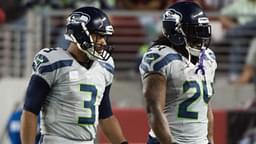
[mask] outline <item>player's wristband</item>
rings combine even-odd
[[[128,141],[124,141],[119,144],[128,144]]]

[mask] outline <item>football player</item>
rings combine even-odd
[[[111,48],[107,43],[107,37],[113,33],[113,28],[107,15],[99,9],[92,7],[83,7],[73,11],[67,19],[67,31],[65,35],[66,39],[71,41],[69,47],[66,51],[61,48],[44,48],[36,54],[33,64],[33,72],[27,89],[25,102],[22,115],[21,138],[23,144],[34,144],[36,132],[37,116],[41,110],[41,121],[40,126],[42,135],[41,140],[41,144],[93,144],[96,136],[97,128],[98,123],[110,142],[116,144],[126,144],[127,142],[122,132],[118,121],[112,112],[109,95],[110,89],[112,83],[114,70],[114,63],[111,54]]]
[[[144,55],[140,67],[140,71],[143,84],[143,93],[146,103],[146,110],[148,114],[148,118],[151,129],[149,133],[148,144],[168,144],[172,143],[185,144],[204,144],[213,143],[213,114],[209,102],[213,94],[213,88],[212,86],[217,65],[213,51],[209,49],[209,46],[211,38],[211,27],[209,24],[209,20],[205,13],[196,3],[190,2],[179,2],[172,5],[165,10],[162,16],[162,21],[163,35],[158,38]]]

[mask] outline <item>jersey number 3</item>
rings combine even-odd
[[[89,100],[85,100],[83,104],[84,108],[88,111],[88,115],[89,115],[91,116],[83,117],[79,117],[78,119],[78,123],[83,125],[87,125],[94,124],[95,122],[95,105],[97,93],[97,89],[94,85],[90,85],[82,84],[80,86],[80,91],[82,92],[89,93],[85,95],[89,97]]]
[[[195,89],[193,96],[180,103],[178,109],[178,117],[180,118],[197,119],[198,119],[198,112],[192,111],[192,110],[188,108],[203,95],[203,99],[206,104],[208,104],[210,98],[208,94],[207,86],[205,81],[202,81],[202,87],[200,87],[200,84],[198,82],[194,81],[186,81],[183,85],[183,92],[185,93],[191,90]],[[203,90],[200,89],[203,88]]]

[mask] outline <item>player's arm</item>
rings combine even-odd
[[[168,144],[172,143],[171,135],[166,117],[164,116],[163,109],[165,105],[166,89],[166,78],[160,74],[155,73],[152,73],[145,77],[143,81],[143,94],[146,100],[146,107],[148,115],[148,119],[151,127],[159,140],[161,144]]]
[[[21,139],[22,143],[27,144],[34,144],[35,142],[37,127],[37,115],[34,114],[34,113],[27,111],[23,111],[21,119]]]
[[[248,83],[253,76],[254,74],[254,69],[252,65],[246,64],[243,69],[243,71],[241,75],[238,80],[239,85],[240,84],[244,84]]]
[[[209,102],[208,106],[208,110],[207,114],[208,120],[208,135],[207,136],[210,144],[214,144],[214,120],[213,111]]]
[[[40,77],[36,75],[32,75],[26,93],[25,101],[22,115],[21,120],[21,142],[24,144],[34,144],[35,142],[37,131],[37,116],[39,113],[41,109],[41,107],[46,97],[50,90],[50,88],[46,81],[44,80]]]
[[[116,144],[126,144],[127,142],[122,132],[121,127],[116,117],[113,115],[110,101],[109,94],[111,85],[107,87],[106,86],[105,91],[99,109],[99,124],[106,137],[108,138],[111,143]]]
[[[101,119],[99,123],[100,123],[100,126],[105,135],[110,141],[111,143],[116,144],[126,144],[128,143],[125,138],[123,134],[119,123],[117,119],[114,115],[113,115],[109,117],[104,119]]]

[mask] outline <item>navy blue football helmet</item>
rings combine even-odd
[[[164,36],[173,44],[177,46],[185,45],[186,47],[190,49],[189,53],[190,52],[193,55],[199,55],[200,51],[201,48],[204,47],[208,48],[210,43],[211,37],[211,27],[209,23],[209,19],[208,18],[200,6],[193,2],[189,2],[188,1],[184,2],[179,2],[172,5],[165,10],[162,16],[162,20],[163,32]]]
[[[100,53],[99,54],[96,50],[97,46],[93,39],[91,35],[92,33],[100,35],[106,37],[112,35],[113,31],[113,26],[112,26],[108,17],[104,12],[97,8],[93,7],[83,7],[73,11],[68,17],[67,20],[67,30],[65,36],[66,39],[73,42],[77,44],[78,48],[83,52],[86,53],[89,58],[89,59],[94,60],[98,59],[103,60],[107,60],[111,56],[111,52],[112,48],[108,45],[103,46],[104,48],[102,52]]]

